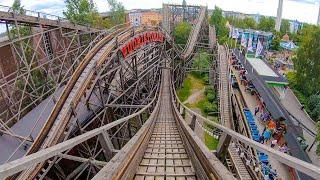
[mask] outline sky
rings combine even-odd
[[[186,0],[188,4],[199,5],[203,5],[208,6],[209,9],[213,9],[215,5],[216,5],[224,10],[235,11],[241,12],[249,14],[258,14],[272,16],[276,16],[278,3],[278,0]],[[295,20],[296,19],[300,21],[315,24],[317,23],[318,14],[319,8],[319,4],[320,0],[284,0],[283,18]],[[62,16],[62,13],[65,8],[64,0],[20,0],[25,9],[44,12],[49,14],[53,14]],[[117,1],[122,2],[127,10],[140,8],[144,9],[155,8],[161,8],[163,3],[170,3],[181,4],[183,0],[119,0]],[[93,0],[97,7],[99,12],[104,12],[108,11],[108,7],[107,0]],[[14,0],[0,0],[0,5],[11,6]]]

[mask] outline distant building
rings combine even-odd
[[[243,13],[231,11],[223,11],[222,13],[224,17],[231,17],[235,18],[244,19],[246,16],[247,18],[247,15]]]
[[[143,14],[139,11],[133,10],[135,11],[130,11],[128,14],[130,24],[134,26],[140,26],[142,23],[142,19],[141,21],[142,15]]]
[[[160,11],[154,10],[150,10],[146,11],[142,11],[141,14],[141,24],[144,25],[153,26],[160,25],[160,24],[162,21],[162,15]]]
[[[261,16],[260,14],[249,14],[251,15],[247,15],[254,19],[256,23],[259,23]]]
[[[128,21],[129,21],[131,25],[136,26],[145,25],[149,26],[153,26],[160,25],[162,21],[162,15],[160,10],[158,9],[143,10],[141,9],[136,9],[134,10],[130,10],[128,13]]]
[[[292,20],[294,21],[289,21],[290,25],[289,29],[290,33],[297,33],[299,29],[300,30],[301,30],[303,26],[303,23],[296,20]]]

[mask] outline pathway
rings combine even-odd
[[[280,99],[281,102],[288,111],[291,114],[296,118],[305,126],[315,134],[317,134],[317,131],[316,124],[310,117],[306,112],[305,110],[301,109],[301,105],[291,89],[288,88],[285,93],[285,97]],[[320,158],[316,153],[317,144],[315,144],[310,151],[306,151],[310,158],[312,162],[318,166],[320,166]],[[303,134],[309,146],[314,142],[315,138],[310,132],[305,129],[303,129]]]

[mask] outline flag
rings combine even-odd
[[[232,38],[235,39],[236,39],[240,36],[239,35],[238,29],[234,28],[233,29],[232,34]]]
[[[260,40],[258,40],[258,43],[255,56],[256,57],[260,56],[263,50],[263,46]]]
[[[231,26],[229,26],[229,38],[231,38],[233,33],[234,28]]]
[[[247,45],[247,40],[246,40],[244,32],[242,33],[241,42],[241,46],[242,46],[246,47]]]
[[[253,39],[252,35],[249,35],[248,48],[247,47],[248,51],[253,52],[252,41],[252,37]]]

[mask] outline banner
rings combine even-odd
[[[150,32],[145,32],[141,34],[139,34],[131,38],[126,44],[122,45],[122,46],[120,49],[123,56],[123,58],[125,58],[133,52],[143,46],[151,42],[164,42],[165,37],[161,32],[153,31],[148,31]]]
[[[232,38],[235,39],[236,39],[240,36],[239,35],[238,29],[234,28],[233,29],[232,34]]]
[[[263,50],[263,46],[260,40],[258,40],[258,43],[255,56],[256,57],[260,56]]]
[[[253,52],[252,42],[253,36],[254,35],[249,34],[248,48],[247,49],[248,51]]]
[[[247,40],[246,40],[244,32],[242,33],[241,42],[241,46],[246,47],[247,45]]]
[[[229,38],[231,38],[233,34],[234,28],[233,26],[229,26]]]

